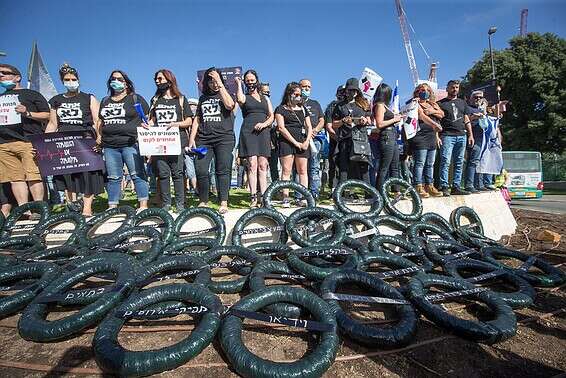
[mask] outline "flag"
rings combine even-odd
[[[393,92],[392,106],[392,110],[394,114],[398,114],[400,110],[400,100],[398,92],[398,80],[396,80],[395,85]],[[404,144],[402,134],[403,128],[401,122],[399,122],[395,125],[397,133],[397,143],[399,151],[401,155],[404,153]]]
[[[359,88],[363,95],[371,102],[377,88],[383,80],[383,78],[370,68],[365,67],[363,71],[359,80]]]
[[[45,66],[38,49],[37,44],[34,42],[28,70],[28,88],[40,92],[49,101],[53,96],[57,95],[57,91],[53,82]]]
[[[476,170],[479,173],[499,175],[503,167],[502,149],[497,130],[499,121],[498,117],[484,116],[479,119],[479,123],[483,130],[483,138],[480,155],[480,160]]]
[[[419,130],[418,117],[418,106],[416,101],[411,101],[400,109],[400,113],[406,116],[402,124],[407,140],[413,138]]]

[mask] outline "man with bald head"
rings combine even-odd
[[[310,98],[312,86],[310,80],[306,79],[302,79],[299,83],[301,88],[301,93],[304,105],[309,110],[312,129],[313,141],[316,147],[317,151],[316,153],[311,152],[308,164],[308,175],[309,189],[317,201],[320,194],[321,181],[320,163],[322,143],[320,138],[325,138],[324,131],[324,114],[320,105],[318,102]]]

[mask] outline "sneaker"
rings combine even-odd
[[[473,187],[467,187],[466,186],[465,191],[467,191],[471,193],[476,193],[480,192]]]
[[[487,192],[491,191],[490,189],[483,187],[477,189],[479,190],[477,191],[482,192]]]
[[[472,194],[466,190],[459,188],[461,187],[454,186],[453,188],[452,186],[451,194],[454,195],[467,195]]]
[[[441,187],[440,190],[441,191],[443,196],[446,197],[450,196],[451,194],[450,189],[447,187]]]
[[[497,188],[496,187],[492,185],[487,185],[489,186],[484,187],[490,191],[495,191]]]

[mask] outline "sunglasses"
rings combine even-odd
[[[0,71],[0,75],[8,76],[9,75],[17,75],[13,72],[9,71]]]
[[[68,73],[75,74],[77,73],[76,69],[75,69],[71,67],[62,67],[60,70],[61,73],[66,74]]]
[[[263,92],[263,96],[264,95],[268,97],[270,96],[270,92],[268,90],[267,92]]]
[[[120,81],[121,82],[125,82],[125,79],[120,77],[116,77],[112,76],[111,79],[112,80]]]

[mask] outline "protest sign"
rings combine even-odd
[[[105,165],[101,155],[92,149],[97,144],[94,135],[89,132],[79,131],[64,132],[30,135],[28,138],[36,151],[36,156],[40,171],[42,176],[59,175],[99,170],[103,169]]]
[[[407,104],[400,109],[400,114],[405,116],[402,126],[405,132],[406,138],[409,139],[413,138],[419,130],[418,119],[418,106],[416,101],[412,101]]]
[[[147,129],[138,126],[137,130],[139,147],[140,154],[143,156],[164,155],[181,155],[181,146],[179,128],[175,127],[168,128],[166,127],[151,127]]]
[[[237,90],[237,85],[235,81],[235,76],[242,76],[242,67],[238,66],[236,67],[232,67],[218,68],[221,74],[225,84],[225,86],[232,97],[235,98]],[[205,70],[198,70],[197,73],[197,82],[199,93],[199,95],[202,95],[202,86]]]
[[[11,125],[17,124],[21,123],[21,115],[15,111],[16,106],[20,105],[19,99],[17,94],[12,94],[8,95],[0,96],[0,126]]]
[[[363,95],[371,102],[377,88],[383,80],[383,78],[370,68],[365,67],[361,75],[359,82],[359,87]]]

